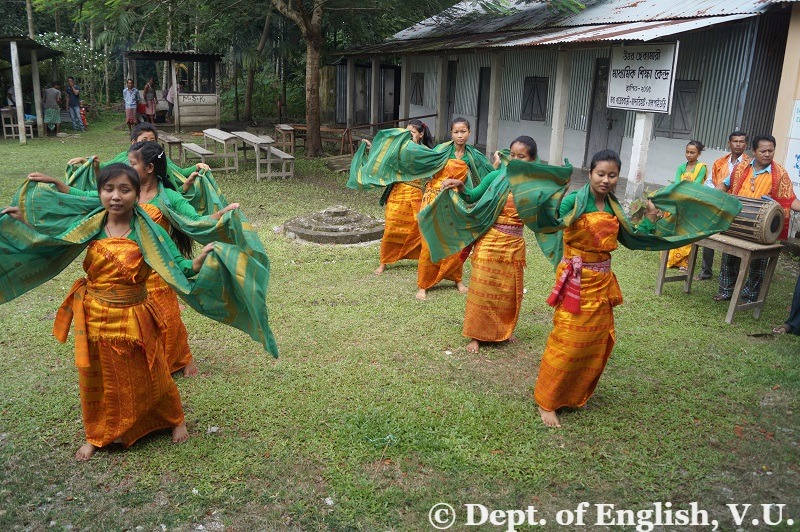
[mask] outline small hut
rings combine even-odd
[[[125,54],[129,65],[129,75],[134,81],[134,86],[138,87],[137,78],[137,61],[168,61],[171,78],[170,86],[178,87],[179,79],[176,67],[183,65],[188,75],[186,90],[174,96],[174,122],[175,132],[187,127],[219,127],[220,123],[220,64],[222,56],[218,54],[207,54],[190,51],[150,50],[146,51],[130,51]],[[161,88],[168,91],[168,86]]]
[[[24,131],[24,112],[22,104],[23,100],[21,77],[21,66],[32,65],[32,78],[35,107],[35,113],[37,117],[37,128],[39,136],[45,136],[40,98],[41,90],[38,66],[37,62],[62,55],[62,52],[46,47],[27,37],[21,36],[0,36],[0,58],[11,64],[15,101],[19,103],[16,107],[16,122],[21,126],[19,138],[21,144],[26,144],[27,140]],[[0,106],[6,105],[4,100]]]

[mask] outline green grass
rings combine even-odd
[[[172,445],[167,434],[151,435],[127,450],[100,451],[87,465],[73,462],[72,455],[83,439],[72,346],[57,343],[50,335],[53,314],[74,279],[82,274],[79,261],[41,288],[2,306],[0,334],[0,530],[133,530],[191,530],[201,524],[208,530],[330,529],[335,530],[431,530],[427,511],[437,502],[449,502],[461,512],[457,529],[463,528],[464,503],[479,503],[493,509],[523,509],[531,504],[552,524],[559,509],[574,509],[582,500],[638,510],[657,500],[684,507],[694,500],[720,521],[720,530],[734,530],[727,503],[786,503],[788,516],[800,521],[800,409],[798,405],[800,338],[753,338],[747,334],[767,331],[785,319],[799,264],[783,256],[760,320],[741,312],[731,327],[724,322],[727,305],[711,301],[716,282],[695,283],[691,295],[668,283],[662,296],[654,296],[658,255],[619,249],[612,261],[626,300],[616,311],[617,344],[606,371],[586,409],[564,414],[562,430],[547,430],[539,421],[531,394],[552,314],[544,301],[553,284],[553,273],[528,232],[527,292],[517,330],[519,344],[483,347],[479,356],[466,354],[460,332],[465,300],[446,282],[424,304],[415,300],[416,267],[412,261],[389,267],[385,275],[376,278],[378,245],[335,247],[294,243],[273,230],[291,217],[339,204],[379,217],[378,193],[346,190],[343,176],[329,172],[320,161],[298,160],[294,180],[256,182],[252,164],[238,174],[216,175],[229,200],[238,201],[260,234],[271,259],[270,318],[282,355],[274,361],[244,334],[187,311],[184,315],[201,378],[177,378],[192,439],[185,445]],[[95,154],[107,159],[127,146],[126,132],[112,130],[121,117],[109,115],[79,137],[35,139],[26,146],[0,140],[0,192],[7,203],[24,176],[34,170],[60,175],[69,157]]]

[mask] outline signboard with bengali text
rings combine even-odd
[[[609,73],[607,107],[643,112],[671,113],[673,91],[678,53],[678,43],[654,43],[643,45],[620,45],[612,47]]]

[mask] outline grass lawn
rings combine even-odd
[[[73,453],[84,442],[72,343],[59,344],[50,334],[54,314],[74,279],[83,274],[78,260],[51,282],[3,306],[0,333],[0,530],[248,530],[434,530],[427,520],[430,508],[441,501],[456,507],[456,529],[468,529],[466,503],[504,510],[534,508],[550,529],[556,528],[557,513],[589,502],[586,523],[596,524],[600,502],[631,510],[653,509],[653,502],[670,502],[676,510],[695,502],[724,530],[737,530],[728,504],[752,504],[742,528],[761,516],[761,503],[787,504],[782,517],[800,521],[800,337],[750,337],[784,321],[798,272],[798,262],[783,256],[760,320],[741,312],[732,326],[724,323],[727,305],[712,301],[717,281],[695,283],[689,295],[676,282],[666,286],[664,296],[654,296],[658,254],[618,249],[612,262],[626,300],[616,311],[617,344],[597,391],[584,409],[562,415],[563,429],[547,430],[538,418],[531,394],[553,311],[544,303],[555,277],[528,230],[527,292],[516,332],[518,344],[482,348],[480,355],[467,355],[461,331],[465,299],[448,283],[431,291],[427,302],[416,302],[416,266],[412,261],[389,267],[383,276],[375,276],[379,245],[336,247],[294,243],[274,230],[289,218],[339,204],[380,217],[379,191],[357,192],[344,188],[346,177],[328,171],[320,161],[298,159],[294,180],[256,182],[252,163],[237,174],[216,176],[229,201],[238,201],[261,236],[272,262],[270,317],[282,356],[275,361],[243,333],[185,310],[184,317],[202,377],[177,379],[191,437],[185,445],[172,445],[167,432],[149,436],[127,450],[100,450],[89,463],[75,463]],[[61,176],[68,158],[98,153],[104,160],[127,148],[126,132],[113,130],[122,116],[108,115],[80,137],[35,139],[26,146],[0,139],[0,191],[5,205],[26,174],[35,170]]]

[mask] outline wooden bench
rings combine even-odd
[[[230,133],[213,128],[203,130],[204,140],[204,147],[208,149],[208,141],[210,140],[215,144],[220,144],[223,151],[213,151],[212,158],[219,158],[223,160],[223,167],[212,168],[213,171],[224,170],[227,174],[229,170],[238,171],[238,153],[237,151],[238,137]]]
[[[268,167],[267,174],[269,178],[274,177],[279,177],[288,178],[293,177],[295,157],[271,146],[262,146],[263,151],[270,151],[266,163]]]
[[[159,133],[158,138],[158,142],[168,151],[168,155],[171,160],[172,158],[172,148],[176,147],[178,151],[178,159],[181,160],[183,159],[182,147],[182,140],[170,134],[164,133]]]
[[[246,151],[250,146],[255,150],[256,166],[256,173],[257,181],[261,179],[261,170],[262,164],[266,165],[267,177],[270,173],[271,153],[268,149],[275,142],[271,137],[263,135],[257,135],[244,131],[234,131],[232,134],[238,137],[242,142],[241,148],[245,161],[247,160]],[[262,150],[266,153],[266,157],[262,160],[261,156]]]
[[[666,275],[668,255],[667,251],[662,253],[655,291],[656,295],[661,295],[663,283],[684,281],[684,293],[690,292],[698,246],[708,247],[741,258],[739,273],[729,305],[725,321],[731,325],[735,312],[743,310],[754,309],[753,316],[758,318],[765,303],[773,275],[783,246],[779,244],[764,245],[721,234],[715,234],[692,245],[688,261],[687,271],[678,275],[670,276]],[[750,261],[759,258],[769,258],[768,265],[763,278],[759,294],[756,301],[751,303],[739,303],[739,299],[748,274]]]
[[[274,147],[282,150],[292,155],[295,153],[295,130],[290,124],[275,124],[275,142]]]
[[[214,153],[197,144],[193,143],[182,143],[182,160],[184,165],[186,164],[188,157],[187,158],[188,152],[200,157],[201,162],[207,164],[206,159],[208,157],[214,156]]]

